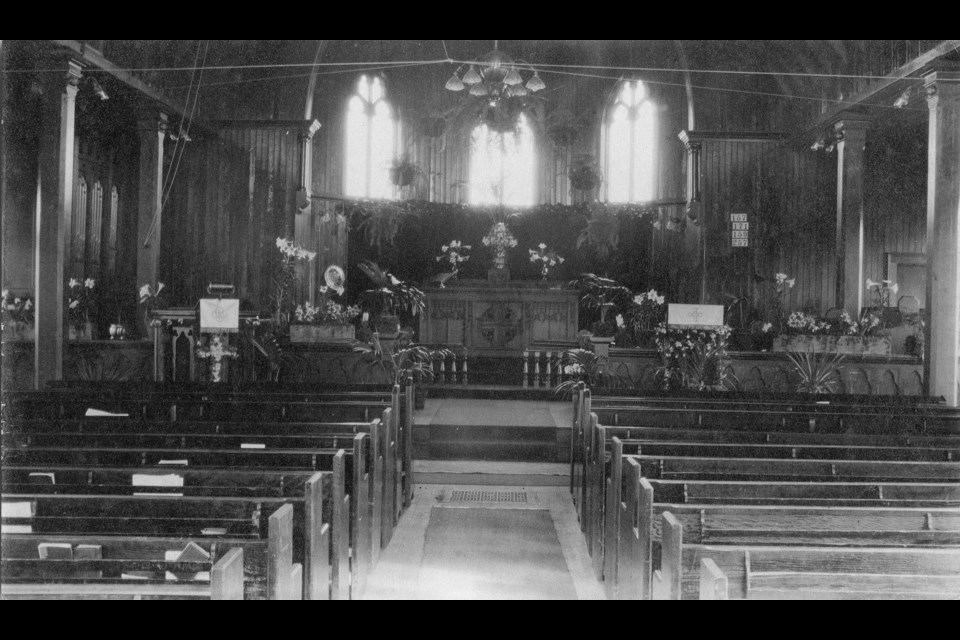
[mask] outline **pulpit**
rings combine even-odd
[[[200,335],[198,311],[194,308],[179,308],[173,309],[156,310],[150,313],[154,346],[154,382],[198,382],[198,361],[197,346]],[[259,318],[256,313],[240,312],[240,327],[246,331],[255,324],[269,321]],[[229,348],[231,340],[225,336],[223,345]],[[235,344],[240,342],[241,331],[234,339]]]
[[[524,350],[535,343],[560,342],[576,343],[579,324],[579,296],[577,290],[562,288],[550,288],[529,282],[514,282],[493,286],[484,281],[461,281],[442,288],[426,289],[426,308],[421,318],[420,341],[426,344],[464,345],[472,356],[501,357],[522,357]]]

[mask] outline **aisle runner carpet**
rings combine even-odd
[[[430,590],[430,596],[439,599],[564,599],[575,600],[576,594],[549,510],[458,508],[433,507],[427,531],[420,584]]]

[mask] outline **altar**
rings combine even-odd
[[[421,317],[420,330],[420,343],[431,344],[464,345],[472,356],[503,357],[522,356],[524,349],[536,343],[549,342],[561,342],[576,343],[579,324],[579,295],[576,290],[563,288],[549,288],[530,282],[512,282],[495,286],[479,280],[450,283],[444,288],[426,288],[426,308]]]

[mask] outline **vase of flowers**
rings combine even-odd
[[[540,243],[537,250],[529,249],[530,262],[539,265],[540,269],[541,281],[546,283],[550,270],[560,264],[564,263],[565,259],[557,254],[555,250],[548,250],[547,245],[543,243]]]
[[[494,253],[493,268],[489,273],[491,284],[503,284],[509,281],[509,273],[507,269],[507,250],[518,246],[518,241],[503,222],[497,222],[490,230],[482,241],[485,246],[491,247]]]
[[[28,296],[15,296],[7,289],[3,289],[2,294],[2,312],[3,334],[4,339],[28,340],[33,338],[34,324],[34,301]]]
[[[441,254],[435,258],[438,263],[449,265],[451,272],[450,277],[444,279],[440,284],[443,289],[445,281],[456,277],[459,271],[460,265],[470,260],[469,251],[473,250],[471,245],[465,245],[459,240],[451,240],[449,244],[441,247]]]
[[[67,301],[69,325],[69,340],[94,340],[94,326],[91,320],[91,313],[93,309],[93,293],[95,286],[95,279],[87,278],[82,282],[75,278],[70,278],[67,289]]]
[[[633,338],[636,345],[643,348],[655,348],[657,343],[655,329],[665,318],[666,305],[664,296],[660,295],[656,289],[652,289],[647,292],[635,295],[629,308],[626,312],[626,317],[629,327],[633,334]]]
[[[302,264],[310,262],[316,258],[316,252],[307,251],[293,242],[284,238],[277,238],[275,244],[279,253],[278,259],[274,266],[273,280],[274,290],[271,301],[273,319],[276,327],[282,330],[290,324],[294,306],[292,298],[298,279],[297,269]]]
[[[162,282],[158,282],[155,287],[148,283],[141,286],[138,292],[139,302],[141,309],[141,328],[143,339],[149,339],[152,337],[153,329],[159,326],[159,320],[156,320],[151,317],[152,313],[158,309],[163,308],[166,304],[166,296],[162,293],[166,287]]]

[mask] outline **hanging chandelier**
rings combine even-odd
[[[513,59],[498,49],[499,41],[495,41],[495,48],[480,58],[476,64],[471,64],[462,77],[463,65],[455,72],[445,85],[445,89],[456,92],[468,89],[468,93],[475,97],[496,99],[515,97],[522,97],[544,90],[546,86],[536,70],[529,65]],[[521,71],[533,73],[525,83]]]

